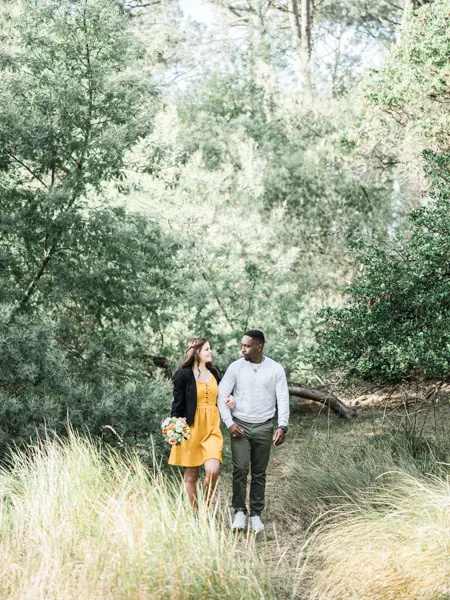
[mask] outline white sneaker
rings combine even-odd
[[[250,518],[250,524],[251,530],[255,532],[256,533],[260,532],[264,530],[264,525],[261,520],[259,516],[258,517],[257,515]]]
[[[232,525],[232,529],[245,529],[246,525],[246,514],[242,511],[237,511],[234,516],[234,519]]]

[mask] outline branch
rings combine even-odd
[[[15,316],[15,315],[21,311],[28,302],[34,292],[36,288],[37,284],[43,275],[45,271],[47,266],[51,259],[56,248],[57,243],[56,242],[49,247],[45,249],[44,253],[44,257],[38,270],[33,277],[30,282],[19,303],[13,310],[11,314],[11,321]]]
[[[242,23],[248,23],[250,19],[250,17],[248,16],[240,16],[235,20],[230,23],[230,26],[235,26],[239,25],[242,21]],[[233,14],[235,14],[234,12]]]
[[[27,165],[14,155],[8,150],[6,150],[6,153],[14,160],[23,167],[38,181],[45,187],[48,188],[47,184],[29,167]]]
[[[126,1],[123,2],[123,11],[130,11],[139,9],[144,8],[156,6],[161,4],[161,0],[152,0],[148,1],[144,0]]]
[[[287,6],[274,2],[274,0],[269,0],[269,6],[270,6],[274,9],[286,14],[287,12],[288,14],[289,10]]]

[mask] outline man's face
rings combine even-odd
[[[242,339],[241,344],[241,351],[242,355],[245,360],[249,361],[260,358],[262,352],[263,344],[254,339],[250,337],[245,335]]]

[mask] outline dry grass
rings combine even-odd
[[[221,499],[209,514],[201,507],[197,517],[188,506],[179,481],[172,481],[158,472],[148,473],[136,457],[125,458],[72,435],[67,442],[48,441],[16,455],[10,468],[0,472],[0,598],[11,600],[89,600],[186,599],[369,600],[450,600],[450,495],[444,475],[444,464],[436,460],[436,451],[446,454],[447,446],[427,447],[414,457],[409,446],[382,432],[371,436],[371,427],[361,419],[358,423],[292,426],[288,443],[273,452],[268,475],[266,525],[264,536],[232,535],[225,506],[230,497],[230,472],[224,471],[220,484]],[[440,478],[424,477],[432,466]],[[379,474],[391,470],[389,477]]]
[[[1,536],[0,557],[0,597],[17,600],[168,599],[263,599],[271,597],[264,566],[252,550],[245,551],[245,540],[240,541],[241,551],[237,553],[235,542],[225,518],[218,511],[207,513],[202,506],[197,517],[190,509],[178,483],[171,484],[158,473],[148,474],[136,458],[125,459],[111,452],[106,456],[96,445],[72,435],[68,442],[47,441],[33,448],[28,453],[16,452],[10,470],[4,470],[0,475]]]
[[[319,533],[313,545],[311,555],[318,566],[310,596],[310,600],[442,600],[450,598],[450,490],[447,482],[435,479],[420,479],[402,474],[382,492],[378,491],[377,497],[362,496],[353,506],[342,506],[339,519]],[[335,516],[339,511],[335,508]]]
[[[276,598],[303,600],[450,600],[450,503],[446,480],[446,464],[450,462],[450,449],[448,441],[448,412],[446,408],[439,413],[440,430],[436,430],[434,421],[417,423],[418,431],[404,431],[401,424],[405,418],[404,412],[365,411],[356,422],[343,422],[317,417],[313,419],[302,417],[298,426],[292,426],[287,444],[274,454],[269,474],[269,489],[268,516],[277,526],[281,546],[268,536],[269,566]]]

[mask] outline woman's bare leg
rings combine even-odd
[[[206,503],[208,506],[211,501],[215,491],[217,484],[220,468],[220,461],[217,459],[209,459],[204,462],[205,473],[205,477],[203,483],[203,491],[206,499]]]
[[[184,474],[184,478],[186,487],[186,491],[191,504],[193,507],[197,507],[197,484],[199,476],[199,467],[185,467]]]

